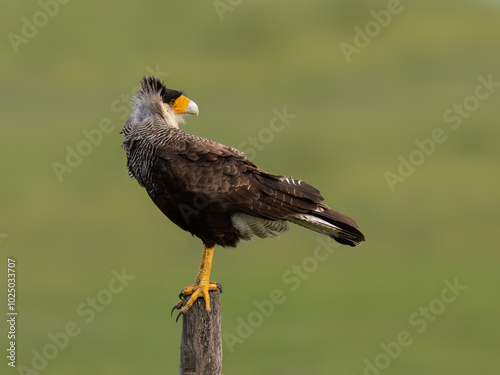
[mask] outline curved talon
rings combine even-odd
[[[219,291],[220,291],[221,295],[223,293],[223,289],[222,285],[216,282],[212,282],[210,283],[214,283]]]
[[[173,314],[174,310],[179,309],[181,309],[183,304],[183,301],[182,300],[180,301],[175,305],[174,306],[171,311],[171,317]]]
[[[184,314],[183,313],[182,311],[180,312],[179,313],[176,318],[176,324],[177,322],[178,321],[180,316]]]

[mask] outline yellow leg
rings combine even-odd
[[[184,288],[182,292],[180,293],[183,295],[187,295],[192,293],[193,292],[185,294],[188,288],[193,288],[194,286],[199,284],[205,267],[205,260],[207,253],[207,249],[205,245],[203,247],[203,251],[202,255],[201,262],[199,270],[195,283],[189,287]],[[212,256],[213,258],[213,253]]]
[[[222,291],[222,287],[217,283],[209,281],[214,251],[214,247],[208,249],[204,244],[200,268],[196,279],[195,284],[189,286],[183,289],[180,294],[180,298],[190,295],[190,297],[186,304],[183,307],[183,300],[176,304],[172,310],[179,309],[181,310],[179,316],[186,313],[193,304],[199,297],[203,297],[205,300],[206,310],[210,312],[210,304],[209,291],[218,289]]]

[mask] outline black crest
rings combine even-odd
[[[181,91],[169,89],[165,86],[163,82],[159,79],[153,76],[146,76],[141,79],[141,87],[140,92],[144,94],[149,93],[156,93],[160,95],[165,103],[169,103],[172,99],[173,101],[183,94]]]

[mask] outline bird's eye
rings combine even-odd
[[[175,103],[175,99],[172,99],[172,101],[171,99],[169,103],[172,107]]]

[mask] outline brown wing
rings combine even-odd
[[[237,150],[205,139],[192,136],[192,138],[184,138],[178,142],[157,150],[153,171],[156,190],[161,196],[149,193],[153,200],[168,217],[182,228],[191,232],[207,242],[234,246],[237,241],[236,234],[232,229],[231,215],[238,212],[270,220],[288,220],[324,234],[330,235],[339,242],[354,246],[365,239],[354,220],[336,211],[330,209],[322,203],[323,198],[318,190],[305,182],[267,173],[256,166]],[[185,209],[189,212],[197,212],[186,221]],[[325,233],[325,221],[328,228]],[[315,218],[323,220],[319,222]]]
[[[162,163],[163,177],[171,180],[171,189],[207,196],[211,203],[211,210],[218,209],[229,212],[240,212],[267,219],[276,220],[282,219],[294,213],[305,213],[317,208],[324,199],[318,190],[305,182],[267,173],[256,166],[237,150],[214,142],[202,139],[185,140],[158,150],[159,162]]]

